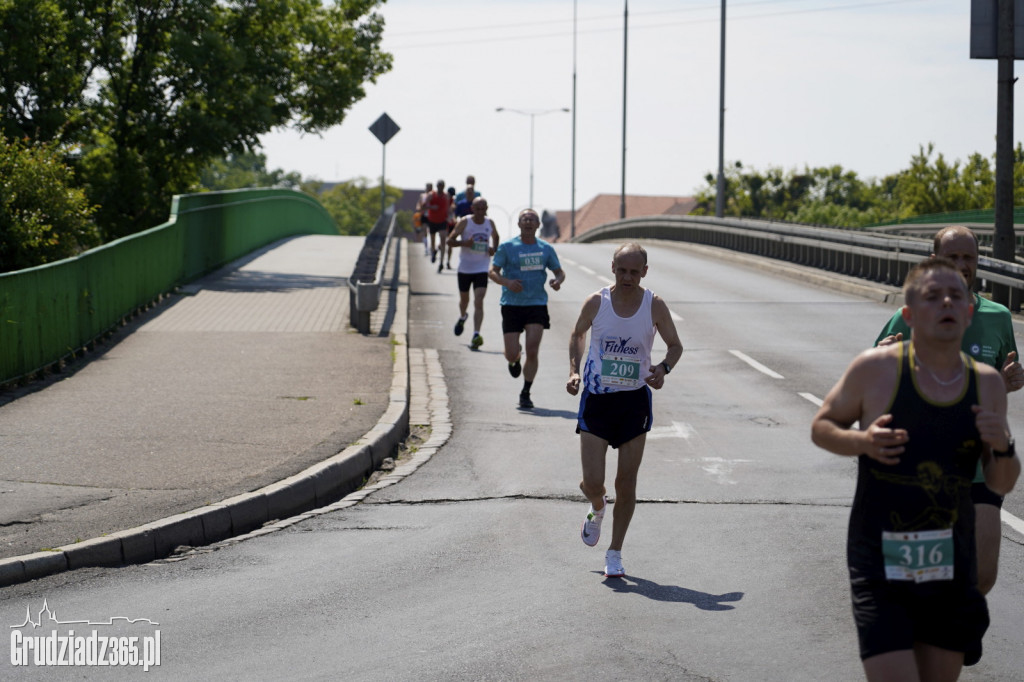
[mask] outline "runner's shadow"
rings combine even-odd
[[[744,592],[733,592],[720,595],[715,595],[670,585],[662,585],[652,581],[630,576],[624,578],[607,578],[603,583],[618,593],[632,593],[639,594],[653,600],[666,602],[689,603],[702,610],[715,611],[734,610],[734,606],[721,602],[737,602],[743,598]],[[599,570],[594,572],[603,575]]]
[[[578,416],[577,412],[566,410],[554,410],[545,408],[535,407],[531,409],[526,409],[520,408],[520,412],[527,414],[533,414],[540,417],[554,417],[566,419],[576,420]]]

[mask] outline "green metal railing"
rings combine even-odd
[[[59,364],[119,325],[125,318],[178,287],[261,247],[287,237],[302,234],[338,234],[336,223],[314,197],[288,189],[254,189],[177,196],[173,202],[169,221],[164,224],[92,249],[72,258],[29,269],[0,274],[0,384],[10,382]]]

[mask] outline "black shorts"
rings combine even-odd
[[[1003,502],[1003,497],[995,493],[983,482],[974,482],[971,487],[971,494],[972,500],[975,505],[980,504],[989,504],[1001,509]]]
[[[966,587],[955,584],[931,585],[864,579],[851,579],[852,606],[860,645],[860,655],[862,660],[884,653],[913,649],[914,642],[921,642],[952,651],[965,652],[967,665],[973,664],[980,655],[981,641],[989,625],[989,615],[985,598],[975,586]]]
[[[607,441],[611,447],[616,448],[651,430],[653,418],[652,409],[652,395],[649,387],[644,386],[639,389],[598,394],[592,393],[584,389],[577,417],[577,433],[585,431]]]
[[[435,234],[443,231],[447,231],[448,227],[447,222],[440,222],[436,223],[428,221],[427,222],[431,234]]]
[[[503,333],[516,333],[523,332],[527,324],[539,324],[545,329],[550,329],[550,319],[546,305],[522,306],[513,306],[507,305],[501,307],[502,317],[502,327]]]
[[[489,278],[487,272],[473,273],[469,273],[457,272],[458,286],[459,292],[469,292],[471,285],[475,289],[486,288],[488,284]]]

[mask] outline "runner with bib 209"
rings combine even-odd
[[[619,246],[613,255],[612,270],[616,283],[588,296],[570,338],[568,392],[575,396],[583,388],[576,427],[581,437],[582,491],[591,504],[581,529],[581,540],[590,547],[599,542],[602,521],[608,503],[605,485],[606,454],[609,446],[618,450],[618,466],[616,474],[612,539],[605,557],[605,576],[622,577],[625,573],[621,557],[622,545],[636,505],[636,488],[638,471],[653,418],[651,388],[660,389],[682,355],[683,349],[666,302],[640,285],[648,270],[646,250],[636,242]],[[651,357],[655,333],[659,334],[667,346],[666,357],[655,365]],[[589,350],[581,370],[589,332]]]

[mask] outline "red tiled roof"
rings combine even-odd
[[[696,200],[691,197],[626,195],[625,214],[627,218],[654,215],[686,215],[696,206]],[[618,220],[620,216],[621,202],[621,194],[599,194],[576,210],[576,236],[600,225]],[[560,229],[560,235],[557,241],[568,241],[571,236],[571,211],[561,210],[556,212],[557,222]]]

